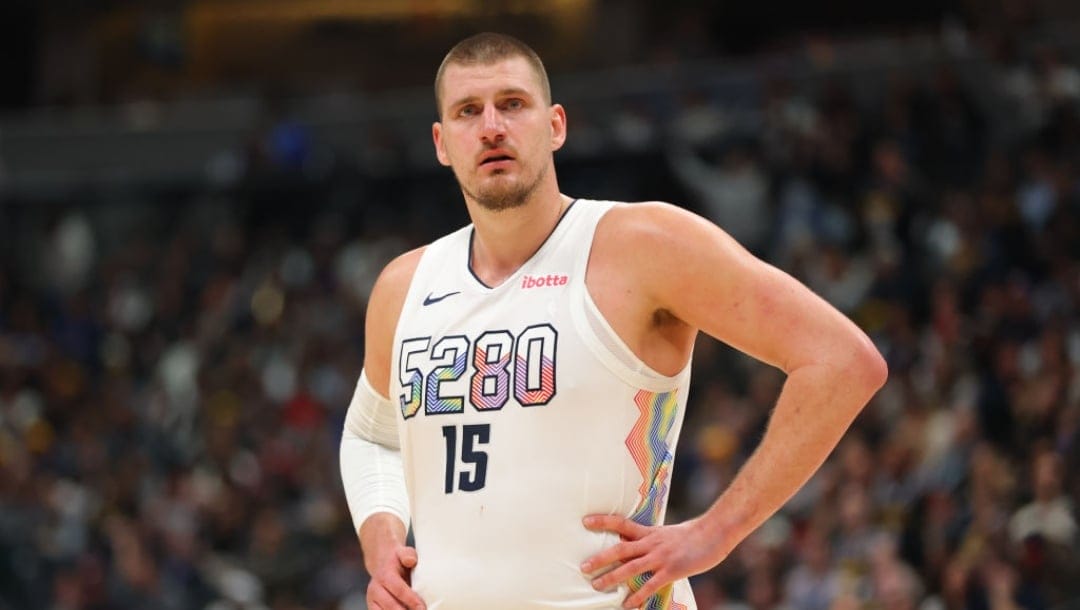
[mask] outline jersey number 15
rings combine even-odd
[[[461,460],[463,464],[471,464],[474,468],[472,474],[464,471],[457,473],[457,480],[455,481],[455,467],[457,460],[457,451],[458,431],[457,426],[442,426],[442,433],[446,443],[446,466],[444,492],[448,494],[453,493],[456,481],[458,489],[468,492],[480,490],[485,486],[488,460],[488,452],[476,450],[475,445],[486,445],[490,439],[490,424],[465,425],[461,426],[462,434]]]

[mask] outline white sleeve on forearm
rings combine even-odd
[[[340,451],[340,465],[344,490],[356,532],[368,517],[379,512],[393,513],[408,528],[410,516],[397,428],[397,417],[393,403],[379,395],[371,386],[365,373],[362,372],[346,416]]]

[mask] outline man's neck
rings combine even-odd
[[[487,286],[497,286],[507,279],[535,254],[555,228],[572,199],[555,191],[554,196],[538,197],[519,207],[500,211],[491,211],[474,204],[468,206],[475,231],[470,256],[470,265],[473,272]]]

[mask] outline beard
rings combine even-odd
[[[458,178],[459,185],[466,196],[475,201],[484,209],[497,212],[520,207],[526,204],[531,196],[536,190],[547,172],[548,168],[544,167],[531,182],[525,183],[517,181],[509,182],[497,180],[490,181],[476,191],[472,191]]]

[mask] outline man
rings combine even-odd
[[[815,471],[886,376],[885,364],[865,334],[791,277],[751,256],[718,227],[681,209],[661,203],[623,204],[572,199],[559,191],[552,157],[566,139],[566,113],[551,97],[543,64],[530,48],[506,35],[480,34],[454,46],[439,69],[435,85],[439,119],[432,127],[437,158],[457,177],[473,224],[391,262],[378,278],[369,301],[364,369],[347,418],[341,456],[345,489],[370,575],[368,604],[378,609],[696,608],[686,578],[714,566],[788,499]],[[693,341],[699,329],[789,374],[762,443],[731,485],[705,514],[684,523],[662,526],[675,446],[683,416]],[[406,530],[411,522],[417,548],[406,547]]]

